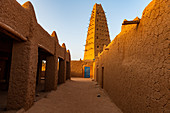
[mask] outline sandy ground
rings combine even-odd
[[[122,113],[119,108],[117,108],[115,104],[111,102],[110,98],[107,95],[97,84],[90,79],[80,78],[73,78],[70,80],[65,82],[67,83],[60,85],[56,91],[53,91],[48,94],[47,97],[40,100],[36,102],[35,103],[26,113]],[[100,97],[97,97],[98,94],[100,94]]]

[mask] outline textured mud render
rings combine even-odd
[[[91,81],[91,79],[79,78],[71,78],[71,81],[66,81],[66,83],[58,87],[58,90],[52,92],[48,94],[47,98],[44,98],[34,104],[34,106],[29,109],[26,113],[122,113],[120,109],[113,103],[111,101],[107,94],[102,90],[99,87],[96,83]],[[98,94],[102,95],[100,96],[102,97],[97,97]]]
[[[82,72],[83,68],[82,70],[84,63],[81,59],[80,61],[71,61],[71,77],[83,77],[83,70]]]
[[[0,0],[0,31],[5,33],[13,38],[14,38],[12,52],[11,68],[10,73],[10,78],[8,94],[8,100],[7,109],[18,109],[22,108],[26,109],[30,108],[33,104],[34,99],[35,95],[36,79],[37,68],[38,58],[38,48],[40,48],[48,53],[46,59],[48,63],[47,64],[45,87],[46,91],[54,90],[57,88],[58,74],[57,67],[58,57],[64,60],[64,65],[63,73],[62,82],[65,82],[66,78],[66,62],[70,62],[71,58],[70,57],[70,52],[65,50],[67,49],[64,43],[62,47],[59,45],[57,36],[55,31],[50,35],[38,24],[36,18],[33,6],[30,2],[26,2],[22,7],[16,0]],[[68,73],[69,73],[67,70],[67,78],[69,78]],[[25,38],[21,38],[21,36],[24,37]]]
[[[102,85],[102,67],[104,67],[104,88],[108,93],[111,98],[115,103],[123,112],[128,113],[170,113],[170,51],[170,0],[154,0],[145,8],[139,25],[130,25],[122,26],[122,30],[118,36],[107,46],[108,49],[104,51],[100,54],[96,63],[96,69],[95,74],[98,68],[98,82]]]

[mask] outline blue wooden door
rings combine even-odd
[[[90,78],[90,67],[85,67],[84,76],[84,78]]]

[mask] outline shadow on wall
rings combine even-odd
[[[55,30],[51,35],[42,28],[40,24],[38,24],[36,19],[34,9],[31,3],[27,2],[21,6],[16,0],[0,0],[0,31],[0,110],[3,103],[4,104],[2,109],[7,109],[11,110],[12,109],[16,110],[22,108],[26,110],[30,108],[33,104],[35,99],[36,92],[43,91],[41,90],[49,91],[57,89],[58,77],[59,75],[59,82],[63,84],[66,80],[66,72],[67,74],[67,79],[71,78],[70,77],[70,64],[71,58],[70,53],[66,48],[65,44],[59,45],[58,40]],[[46,65],[45,76],[41,75],[42,69],[41,71],[42,65],[42,60],[46,60],[47,64]],[[58,74],[57,68],[58,58],[59,57],[63,58],[63,62],[62,62],[60,67],[62,72]],[[3,91],[4,97],[4,101],[2,100],[1,91]],[[66,70],[66,61],[67,63],[68,67]]]
[[[71,73],[71,77],[79,77],[83,78],[83,74],[82,73],[72,72]]]

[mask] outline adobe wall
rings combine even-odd
[[[84,68],[86,67],[90,67],[90,78],[93,78],[93,61],[85,61],[81,60],[77,61],[76,60],[72,60],[71,63],[71,77],[84,77]]]
[[[57,89],[58,75],[57,65],[58,63],[58,58],[60,57],[64,60],[63,69],[62,84],[66,79],[66,61],[69,62],[71,61],[70,52],[65,50],[67,49],[64,43],[61,47],[58,42],[58,37],[54,31],[51,35],[40,26],[37,22],[33,6],[30,2],[27,2],[21,6],[16,0],[0,0],[0,32],[1,32],[9,36],[13,39],[12,58],[11,62],[10,79],[8,93],[8,102],[7,109],[18,109],[22,108],[26,109],[30,108],[33,104],[35,96],[36,78],[37,73],[38,53],[38,49],[40,48],[46,53],[47,67],[46,74],[45,91],[49,91]]]
[[[71,77],[83,77],[83,69],[84,61],[81,60],[77,61],[72,60],[71,63]]]
[[[103,51],[98,58],[96,62],[96,72],[98,70],[98,76],[97,80],[99,84],[102,84],[102,66],[104,69],[104,88],[108,93],[111,98],[120,109],[125,113],[169,113],[170,111],[170,64],[169,60],[170,56],[169,54],[170,46],[169,47],[170,41],[170,0],[154,0],[145,8],[139,25],[130,25],[122,26],[122,30],[118,36],[107,46],[108,49]]]

